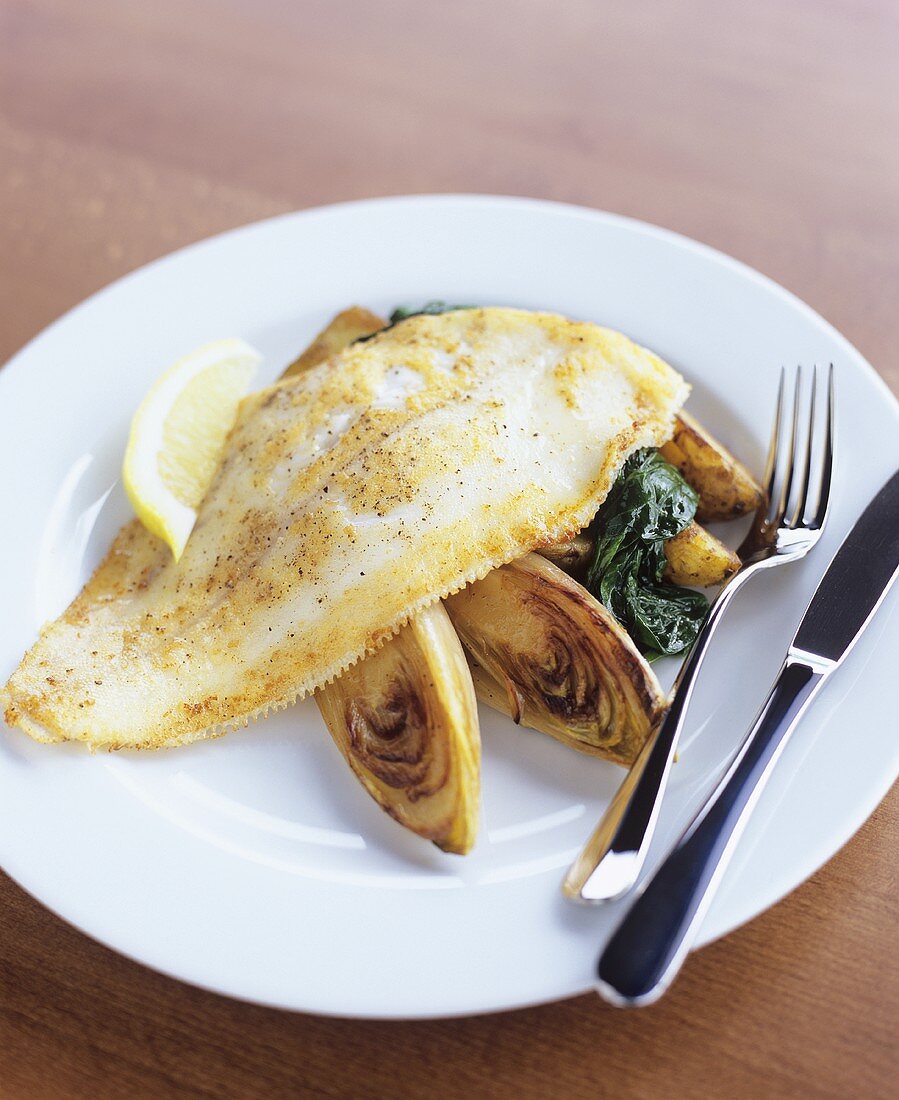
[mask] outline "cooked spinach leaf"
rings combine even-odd
[[[440,300],[432,300],[419,307],[409,306],[397,306],[390,315],[389,319],[391,326],[410,317],[421,315],[436,315],[457,310],[479,308],[472,305],[453,305]]]
[[[651,660],[659,656],[677,654],[691,645],[708,611],[708,601],[701,593],[661,582],[667,562],[663,543],[687,527],[694,518],[699,496],[676,471],[655,449],[639,450],[628,459],[595,520],[596,544],[587,577],[587,587],[623,624],[639,648]]]
[[[439,300],[435,300],[418,307],[406,305],[397,306],[389,316],[389,323],[383,328],[374,333],[357,338],[354,343],[366,342],[378,334],[387,330],[402,321],[411,317],[422,315],[436,315],[457,310],[479,308],[473,305],[453,305]]]

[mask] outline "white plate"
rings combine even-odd
[[[780,364],[835,362],[840,413],[833,519],[822,544],[808,560],[756,580],[733,608],[701,683],[657,837],[656,853],[671,841],[743,732],[771,678],[814,585],[854,518],[899,461],[898,405],[859,354],[809,308],[757,273],[698,244],[637,222],[565,206],[502,198],[426,197],[375,201],[304,212],[249,226],[188,248],[134,273],[87,301],[30,343],[0,375],[0,514],[4,516],[0,674],[6,678],[44,620],[58,613],[74,595],[129,512],[117,477],[130,414],[157,373],[181,354],[212,338],[240,334],[264,351],[270,379],[332,314],[353,301],[378,309],[431,298],[551,309],[617,327],[662,354],[696,384],[689,406],[758,470]],[[449,857],[401,830],[368,799],[341,760],[311,702],[222,740],[156,754],[90,755],[77,746],[41,747],[14,730],[0,736],[0,860],[10,875],[61,916],[114,949],[176,977],[237,997],[289,1008],[353,1016],[418,1017],[499,1010],[576,994],[589,988],[597,950],[620,909],[584,910],[563,902],[558,888],[563,872],[623,774],[484,711],[483,815],[479,843],[468,858]],[[899,770],[899,745],[888,691],[899,646],[899,619],[892,599],[799,729],[766,793],[702,931],[706,942],[759,913],[813,872],[847,840],[884,795]]]

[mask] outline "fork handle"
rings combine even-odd
[[[598,990],[608,1000],[621,1006],[653,1003],[674,979],[693,942],[745,826],[787,740],[826,677],[829,668],[810,664],[796,655],[789,654],[768,697],[735,758],[712,797],[656,871],[610,939],[597,964]]]
[[[672,703],[659,727],[651,734],[589,839],[567,873],[562,886],[563,894],[571,900],[592,904],[612,900],[628,892],[636,883],[645,862],[680,735],[700,667],[725,608],[737,590],[753,571],[751,565],[734,576],[718,595],[674,685]]]

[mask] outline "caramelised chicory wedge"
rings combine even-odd
[[[613,616],[583,587],[541,555],[533,553],[497,569],[446,600],[446,609],[472,661],[473,676],[478,697],[523,725],[533,727],[578,750],[630,766],[665,707],[665,696],[652,670]]]
[[[472,680],[461,644],[441,602],[422,611],[391,640],[314,696],[332,737],[360,782],[379,805],[402,825],[448,852],[464,854],[471,849],[477,833],[480,781],[480,741],[476,700]]]

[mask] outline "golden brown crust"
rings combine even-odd
[[[159,747],[223,733],[315,690],[378,647],[422,608],[541,544],[580,529],[591,519],[629,453],[667,438],[687,388],[676,372],[617,333],[547,314],[489,308],[411,319],[341,353],[338,371],[322,365],[246,399],[183,556],[175,565],[156,541],[132,524],[123,531],[92,580],[66,613],[44,630],[8,683],[4,699],[10,719],[35,736],[85,741],[93,747]]]

